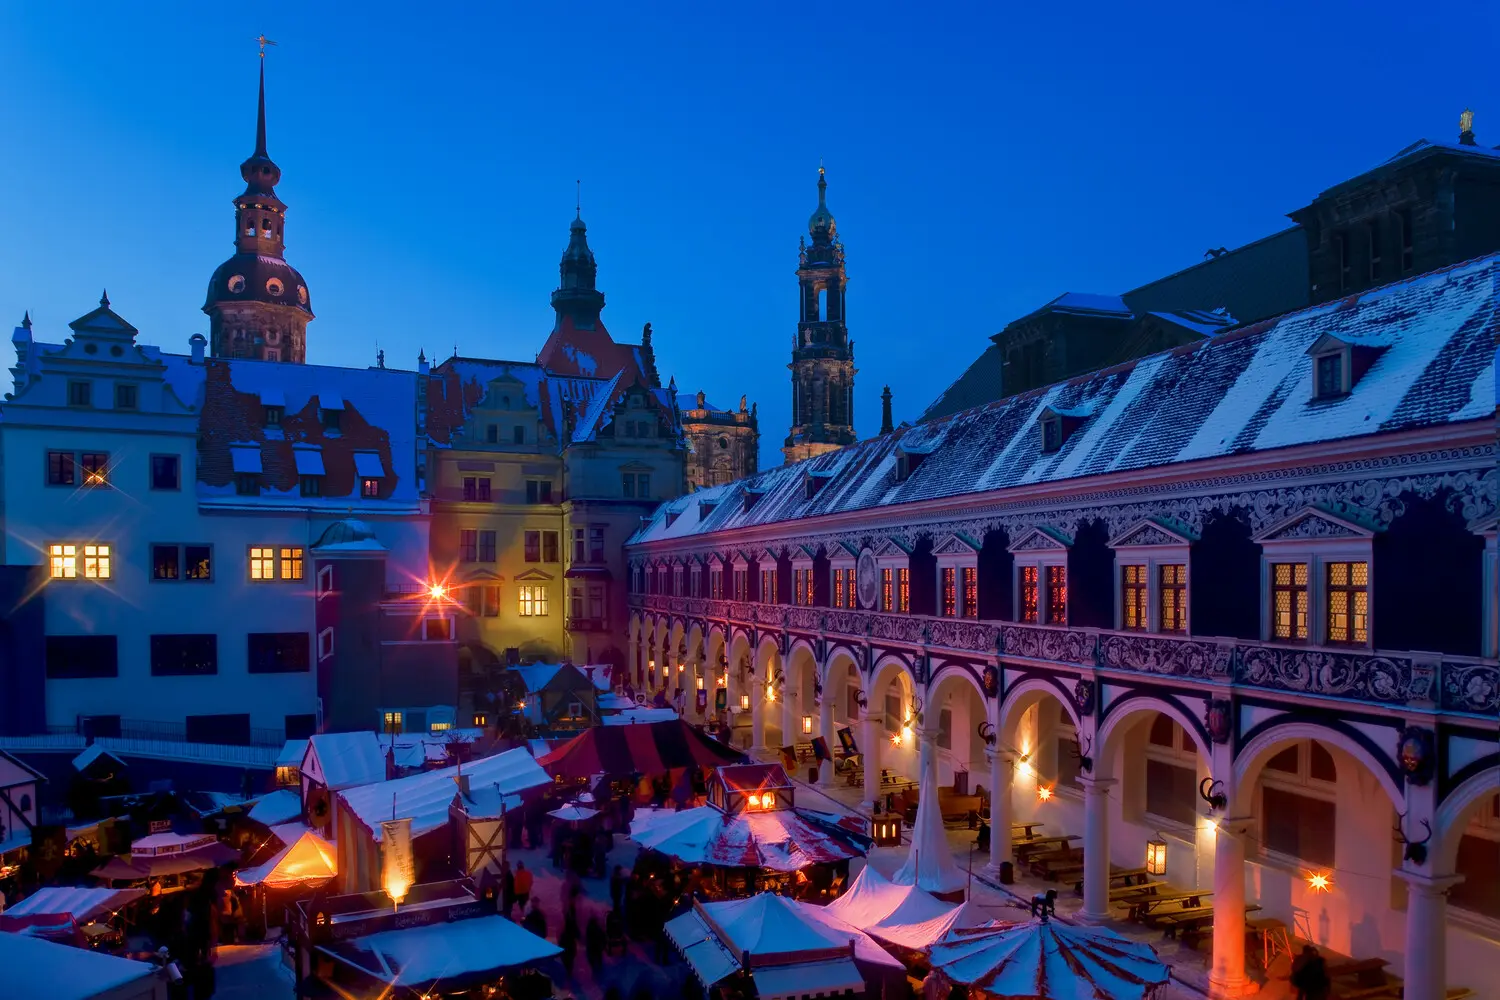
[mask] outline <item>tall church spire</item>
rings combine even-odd
[[[569,241],[560,262],[560,285],[552,294],[551,299],[559,325],[565,317],[571,318],[574,328],[590,329],[597,325],[604,305],[604,294],[596,289],[597,264],[587,241],[587,228],[581,217],[581,205],[575,207],[575,218],[570,225]]]
[[[808,222],[811,244],[804,242],[799,255],[800,314],[790,368],[792,375],[792,418],[790,431],[782,450],[788,462],[804,459],[854,443],[853,421],[854,378],[853,349],[845,323],[845,285],[844,246],[838,241],[835,220],[827,204],[826,170],[820,165],[818,175],[818,203]]]
[[[261,36],[255,151],[239,166],[245,189],[235,200],[235,254],[212,275],[204,310],[211,318],[210,343],[214,357],[238,357],[297,363],[305,361],[305,325],[313,317],[308,289],[301,275],[284,261],[286,206],[275,193],[282,172],[268,154],[266,133],[265,46],[276,44]]]

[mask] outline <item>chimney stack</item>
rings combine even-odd
[[[881,396],[882,404],[882,421],[880,434],[885,435],[893,432],[892,407],[892,395],[890,387],[886,385]]]
[[[191,363],[198,365],[202,365],[204,361],[206,342],[206,338],[201,334],[195,334],[190,337]]]

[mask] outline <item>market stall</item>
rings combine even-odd
[[[121,889],[70,886],[41,888],[31,895],[14,903],[0,915],[0,930],[44,937],[66,943],[102,948],[119,943],[121,932],[130,921],[134,904],[146,895],[145,890],[134,888]]]
[[[954,929],[930,950],[930,964],[954,982],[971,986],[970,993],[998,997],[1047,997],[1053,1000],[1151,1000],[1168,980],[1169,970],[1148,943],[1127,940],[1102,927],[1076,926],[1047,920],[1046,916],[1021,923],[992,922],[979,927]]]
[[[819,907],[800,903],[769,892],[746,899],[695,904],[691,910],[665,923],[665,932],[706,990],[717,988],[722,996],[773,1000],[852,993],[872,997],[898,997],[905,988],[905,966],[858,929],[822,918]]]
[[[240,862],[240,852],[220,842],[211,834],[186,835],[167,832],[150,835],[132,842],[129,855],[114,858],[93,872],[92,876],[112,885],[122,883],[133,885],[158,882],[164,891],[189,887],[195,882],[195,873]]]
[[[558,781],[582,782],[600,773],[622,778],[633,775],[655,776],[690,768],[716,767],[743,761],[743,755],[712,739],[679,718],[666,721],[594,727],[585,731],[562,746],[538,759],[538,763]]]
[[[904,951],[922,952],[943,938],[955,927],[969,927],[984,924],[989,919],[967,904],[955,904],[942,901],[916,886],[894,884],[867,864],[850,884],[844,894],[827,905],[825,911],[851,925],[859,927],[878,941]]]

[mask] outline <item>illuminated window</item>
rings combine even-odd
[[[548,600],[546,587],[538,585],[523,585],[518,588],[519,614],[524,617],[541,616],[548,616]]]
[[[833,589],[834,607],[839,608],[843,608],[847,606],[845,602],[845,570],[841,568],[833,570]]]
[[[50,548],[50,574],[52,579],[75,579],[77,575],[77,561],[76,546],[71,544],[52,544]]]
[[[1285,640],[1304,641],[1308,638],[1308,564],[1296,563],[1272,563],[1272,638]]]
[[[1160,632],[1181,634],[1186,632],[1186,610],[1187,596],[1186,573],[1187,567],[1183,564],[1165,564],[1159,566],[1160,610]]]
[[[376,478],[366,478],[362,480],[361,491],[362,498],[378,498],[380,494],[380,479]]]
[[[1067,621],[1067,587],[1065,566],[1046,566],[1046,590],[1047,624],[1064,625]]]
[[[776,569],[762,569],[760,573],[760,593],[759,598],[761,603],[776,603],[777,599]]]
[[[1327,642],[1332,643],[1361,645],[1368,643],[1368,562],[1335,562],[1327,564]]]
[[[893,599],[893,570],[885,567],[881,572],[881,610],[889,612],[894,610]]]
[[[428,729],[433,732],[437,732],[450,730],[453,728],[453,724],[449,722],[431,722]]]
[[[84,577],[90,579],[111,579],[111,549],[110,545],[92,544],[85,544],[84,548]]]
[[[249,572],[251,581],[271,581],[276,579],[275,564],[275,550],[271,547],[252,546],[249,550]]]
[[[304,550],[300,547],[285,547],[280,548],[280,578],[285,581],[301,581],[304,577]]]
[[[903,567],[897,569],[897,606],[896,610],[900,613],[908,613],[910,609],[910,572],[908,568]]]
[[[978,615],[978,600],[977,567],[963,567],[961,572],[963,592],[963,615],[968,618],[977,619]]]
[[[1125,565],[1121,568],[1122,628],[1126,630],[1145,630],[1147,626],[1147,609],[1148,593],[1146,567],[1142,565]]]
[[[1021,570],[1020,620],[1024,623],[1037,623],[1039,619],[1039,568],[1035,566],[1023,566]]]
[[[83,474],[83,486],[100,487],[109,485],[109,457],[107,453],[97,453],[83,452],[80,457],[80,463]]]
[[[956,567],[944,567],[940,569],[941,583],[941,614],[945,617],[955,617],[957,613],[957,594]]]
[[[403,713],[399,711],[388,711],[384,713],[384,725],[385,729],[399,731],[403,723]]]

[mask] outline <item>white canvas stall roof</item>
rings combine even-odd
[[[493,915],[413,928],[384,931],[318,949],[331,956],[355,966],[382,981],[412,989],[440,980],[455,980],[484,973],[533,964],[561,954],[561,948],[498,915]]]
[[[660,708],[632,707],[620,710],[617,714],[601,716],[601,724],[606,725],[626,725],[642,723],[653,723],[676,720],[679,716],[673,708]]]
[[[289,789],[279,789],[263,796],[252,806],[247,815],[249,819],[269,827],[273,827],[294,820],[302,814],[302,802],[297,792]]]
[[[385,761],[374,733],[364,732],[320,734],[309,739],[309,752],[314,753],[322,776],[322,783],[332,791],[379,781],[385,779]]]
[[[704,913],[726,937],[725,944],[737,954],[749,954],[759,957],[850,948],[849,934],[809,919],[791,900],[773,893],[761,893],[747,899],[700,904]]]
[[[988,918],[970,910],[967,904],[954,904],[941,901],[914,885],[896,885],[867,864],[842,896],[826,905],[824,911],[848,924],[858,927],[877,939],[905,948],[923,950],[942,938],[955,926],[975,926],[986,922]]]
[[[326,475],[321,446],[315,445],[294,445],[293,450],[295,463],[298,474],[304,476],[318,475]]]
[[[407,777],[365,785],[340,792],[344,802],[368,829],[377,843],[382,837],[381,822],[392,818],[393,809],[395,817],[412,819],[411,835],[420,836],[448,823],[448,809],[457,791],[456,778],[460,767],[454,766]],[[537,763],[528,750],[519,748],[462,764],[462,770],[474,790],[497,786],[509,809],[520,804],[520,791],[551,785],[553,780]]]
[[[97,997],[150,997],[166,995],[164,989],[157,993],[149,984],[153,976],[164,983],[165,972],[148,963],[125,959],[25,935],[0,932],[0,968],[4,969],[4,987],[9,997],[45,997],[49,1000],[92,1000]],[[131,992],[112,992],[129,985]]]
[[[864,993],[866,984],[853,960],[844,959],[834,961],[767,967],[753,970],[752,975],[759,1000],[788,1000],[792,998],[829,996],[847,992]]]
[[[146,894],[145,890],[137,888],[117,889],[69,886],[65,887],[44,887],[7,908],[3,914],[11,917],[46,914],[69,914],[80,924],[101,915],[114,912]]]
[[[385,472],[379,454],[372,451],[356,451],[353,456],[357,475],[364,478],[384,478]]]
[[[334,847],[310,830],[305,831],[270,859],[262,864],[239,870],[235,874],[235,883],[240,886],[264,885],[273,889],[295,885],[327,881],[337,876]]]
[[[167,832],[149,835],[131,842],[131,856],[150,856],[180,854],[200,849],[216,842],[216,837],[211,834],[186,835]]]
[[[261,447],[257,444],[247,444],[245,445],[231,445],[230,449],[233,471],[238,474],[259,474],[263,472]]]
[[[665,923],[664,931],[706,988],[714,985],[739,969],[739,963],[702,919],[696,910],[691,910]]]

